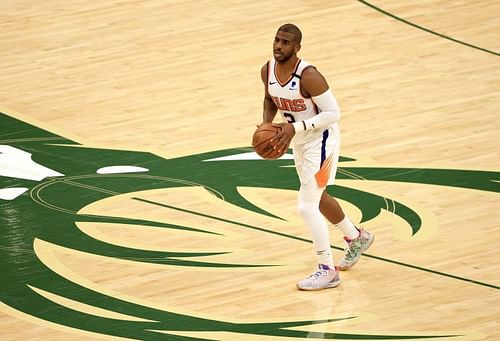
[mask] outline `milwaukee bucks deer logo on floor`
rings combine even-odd
[[[251,258],[243,262],[223,261],[231,252],[217,244],[206,243],[202,250],[179,250],[172,244],[156,250],[138,248],[99,239],[98,235],[92,235],[92,227],[104,224],[139,229],[162,229],[172,234],[185,233],[211,240],[224,239],[224,234],[202,224],[184,223],[182,217],[191,216],[225,225],[227,229],[248,230],[293,240],[297,243],[310,243],[309,240],[252,223],[251,219],[227,218],[224,214],[208,213],[196,207],[188,207],[144,193],[172,190],[178,196],[194,193],[215,204],[240,209],[243,215],[257,215],[271,219],[284,219],[266,207],[260,206],[246,197],[243,188],[261,188],[296,191],[298,185],[290,157],[269,161],[260,159],[248,148],[229,149],[165,160],[151,153],[91,148],[0,113],[0,191],[2,280],[0,284],[3,303],[11,308],[42,320],[95,333],[138,339],[160,339],[167,334],[170,340],[199,340],[202,332],[226,332],[244,335],[280,336],[299,339],[315,335],[304,327],[356,318],[350,314],[332,319],[264,322],[253,321],[241,322],[209,318],[146,305],[104,292],[76,280],[61,268],[53,267],[48,249],[93,255],[121,261],[125,264],[137,262],[151,264],[168,271],[172,269],[234,269],[242,277],[246,269],[279,268],[280,264],[253,262]],[[337,179],[390,181],[458,187],[486,191],[500,192],[499,172],[435,169],[366,168],[349,166],[350,158],[342,157]],[[361,210],[364,223],[374,219],[383,212],[399,217],[414,237],[423,231],[422,218],[411,206],[383,196],[353,188],[338,185],[331,189],[338,198],[350,202]],[[355,339],[413,339],[455,335],[436,335],[431,331],[426,335],[379,335],[374,331],[368,334],[336,333],[322,333],[320,338]],[[137,205],[137,214],[132,219],[127,213],[115,214],[120,210],[100,212],[89,208],[97,203],[119,197]],[[140,216],[140,205],[175,212],[158,220]],[[197,337],[187,335],[195,332]]]

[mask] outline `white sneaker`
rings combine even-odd
[[[360,229],[359,237],[354,239],[350,240],[345,237],[344,238],[347,244],[344,255],[340,261],[339,265],[339,269],[343,271],[348,270],[355,265],[361,256],[361,254],[369,248],[372,244],[374,240],[374,236],[366,230]]]
[[[338,286],[340,283],[339,272],[336,267],[332,269],[328,266],[323,264],[319,264],[317,271],[308,277],[301,280],[297,283],[297,288],[301,290],[305,290],[310,291],[315,290],[319,290],[327,288],[332,288]]]

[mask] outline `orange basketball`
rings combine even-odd
[[[265,159],[275,159],[280,157],[286,152],[285,148],[280,153],[271,145],[270,141],[276,134],[280,132],[282,128],[279,126],[273,125],[270,123],[264,123],[258,127],[253,134],[252,145],[256,153],[260,156]]]

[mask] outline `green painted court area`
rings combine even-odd
[[[97,201],[123,194],[156,189],[202,187],[218,199],[259,214],[276,217],[272,214],[248,201],[237,191],[237,186],[298,190],[298,185],[293,167],[283,167],[294,163],[291,159],[268,161],[253,159],[239,160],[233,156],[251,152],[247,147],[223,150],[171,159],[164,159],[151,153],[91,148],[26,123],[4,113],[0,117],[0,190],[5,196],[0,202],[1,231],[0,236],[1,270],[0,293],[2,302],[9,307],[42,320],[65,326],[106,335],[147,340],[165,339],[167,334],[169,340],[196,340],[204,338],[178,335],[177,332],[231,332],[249,336],[261,335],[286,337],[299,339],[310,337],[311,333],[299,327],[353,319],[352,315],[326,320],[277,321],[270,323],[237,323],[183,314],[175,311],[161,310],[120,299],[95,291],[72,281],[47,267],[33,250],[36,239],[72,250],[136,262],[159,264],[183,268],[253,268],[271,266],[252,262],[235,264],[210,261],[210,256],[224,254],[223,250],[208,252],[181,252],[141,250],[103,242],[85,234],[76,226],[76,222],[123,224],[215,235],[209,229],[144,219],[128,219],[121,216],[80,214],[81,209]],[[500,172],[443,169],[362,168],[350,166],[351,157],[342,157],[338,179],[370,180],[434,185],[500,193]],[[384,211],[397,216],[404,220],[414,237],[421,232],[421,218],[418,211],[395,200],[344,186],[333,186],[329,190],[339,198],[350,202],[361,210],[363,222],[368,222]],[[228,219],[137,197],[132,198],[145,204],[177,210],[230,224],[235,230],[250,229],[303,243],[312,243],[308,239],[276,231],[269,228]],[[40,294],[40,290],[91,306],[138,318],[142,321],[131,321],[92,315],[57,303]],[[443,276],[472,285],[500,289],[493,284],[453,275],[398,261],[396,254],[393,260],[367,253],[365,257],[428,273],[434,276]],[[394,340],[432,338],[437,336],[431,331],[426,335],[378,335],[347,333],[323,333],[317,337],[354,340],[369,339]],[[98,174],[98,169],[120,165],[139,167],[139,171]],[[457,335],[438,335],[452,339]],[[18,194],[6,197],[16,189]]]

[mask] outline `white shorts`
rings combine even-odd
[[[314,178],[317,182],[319,189],[334,184],[338,164],[340,149],[340,131],[337,124],[326,130],[315,139],[306,143],[293,146],[293,152],[296,168],[301,184],[306,184]]]

